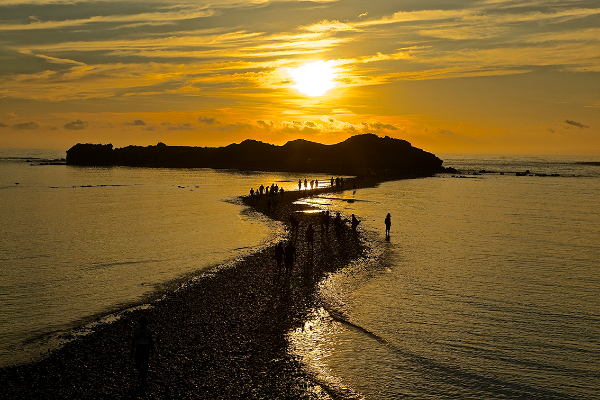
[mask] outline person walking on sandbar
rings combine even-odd
[[[148,327],[148,319],[143,315],[139,320],[139,326],[134,329],[132,336],[131,356],[135,358],[135,365],[138,372],[138,390],[143,391],[147,384],[148,367],[150,355],[154,354],[154,344],[151,330]]]
[[[391,215],[392,214],[388,213],[385,219],[385,224],[386,228],[385,233],[386,231],[386,238],[388,238],[390,237],[391,219]]]
[[[351,219],[351,223],[352,231],[355,232],[356,232],[356,229],[360,222],[355,216],[353,213]]]
[[[314,250],[314,237],[315,231],[312,225],[313,224],[309,224],[308,228],[307,228],[305,236],[307,244],[307,248],[311,251]]]
[[[296,256],[296,251],[295,247],[292,242],[293,241],[289,241],[285,249],[284,254],[284,261],[286,273],[286,277],[290,276],[292,272]]]
[[[281,274],[283,261],[284,251],[283,244],[280,242],[276,245],[275,250],[275,254],[274,256],[276,261],[277,267],[277,278]]]

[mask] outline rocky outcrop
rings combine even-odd
[[[361,175],[372,173],[380,173],[423,176],[445,171],[442,160],[433,154],[414,147],[408,141],[386,137],[380,137],[374,134],[364,134],[354,136],[338,144],[326,145],[300,139],[288,142],[283,147],[248,139],[240,143],[217,148],[202,147],[168,146],[162,143],[148,147],[134,146],[113,149],[112,144],[77,144],[67,151],[67,165],[97,166],[119,165],[124,166],[181,168],[204,168],[294,172],[316,172],[334,174]]]

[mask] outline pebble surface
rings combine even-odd
[[[329,273],[336,271],[363,254],[363,245],[359,233],[353,233],[347,225],[341,234],[336,234],[332,226],[326,234],[319,229],[318,214],[302,213],[294,201],[312,194],[294,191],[280,194],[276,210],[268,210],[265,198],[240,198],[244,203],[287,225],[292,212],[301,216],[298,236],[288,233],[288,239],[295,240],[298,256],[292,276],[289,280],[277,274],[273,244],[230,265],[216,269],[153,302],[150,308],[125,312],[116,322],[98,325],[91,333],[69,342],[38,362],[0,369],[0,399],[125,399],[129,398],[170,399],[334,399],[345,397],[314,381],[302,367],[301,363],[288,350],[287,333],[303,324],[311,311],[319,302],[316,293],[318,282]],[[157,352],[151,357],[147,387],[142,392],[136,385],[137,374],[130,353],[131,332],[142,314],[148,317],[154,337]],[[315,251],[309,250],[303,237],[309,222],[316,226]],[[373,186],[374,182],[365,182],[362,186]],[[336,190],[329,187],[318,192]]]

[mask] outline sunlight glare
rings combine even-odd
[[[290,74],[295,83],[292,87],[309,96],[323,96],[327,91],[335,86],[336,71],[333,67],[335,61],[324,61],[320,60],[305,64],[299,67],[290,70]]]

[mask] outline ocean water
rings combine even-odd
[[[247,194],[251,188],[276,183],[288,190],[295,190],[300,176],[268,173],[244,173],[203,169],[157,169],[116,167],[100,168],[59,165],[39,165],[46,161],[65,157],[64,151],[0,150],[0,303],[0,366],[30,361],[57,345],[72,328],[94,322],[100,317],[141,304],[186,279],[214,266],[225,264],[270,242],[284,233],[283,226],[236,203],[237,196]]]
[[[290,348],[299,355],[313,375],[352,398],[379,399],[600,399],[600,212],[600,166],[575,164],[581,159],[444,155],[445,165],[456,167],[465,173],[385,183],[376,188],[345,192],[308,200],[314,205],[357,216],[362,222],[359,227],[370,240],[370,256],[326,280],[321,286],[323,305],[303,327],[290,334]],[[389,241],[384,236],[384,218],[389,211],[393,219]],[[515,176],[526,169],[538,176]]]
[[[314,310],[314,318],[289,336],[290,350],[302,358],[313,376],[351,398],[378,399],[416,398],[421,399],[600,399],[600,218],[597,205],[600,195],[600,166],[576,164],[589,159],[440,155],[446,165],[461,169],[460,174],[384,183],[377,187],[307,199],[309,204],[358,217],[369,251],[368,257],[329,277],[321,285],[323,308]],[[64,152],[2,150],[0,160],[0,365],[29,361],[53,346],[64,332],[108,314],[140,304],[189,277],[253,251],[286,234],[282,226],[239,205],[234,198],[261,184],[277,182],[287,190],[295,190],[300,176],[199,169],[85,168],[57,165],[39,165],[42,160],[64,157]],[[388,212],[392,215],[391,238],[385,240],[383,219]],[[528,169],[538,176],[514,176]]]

